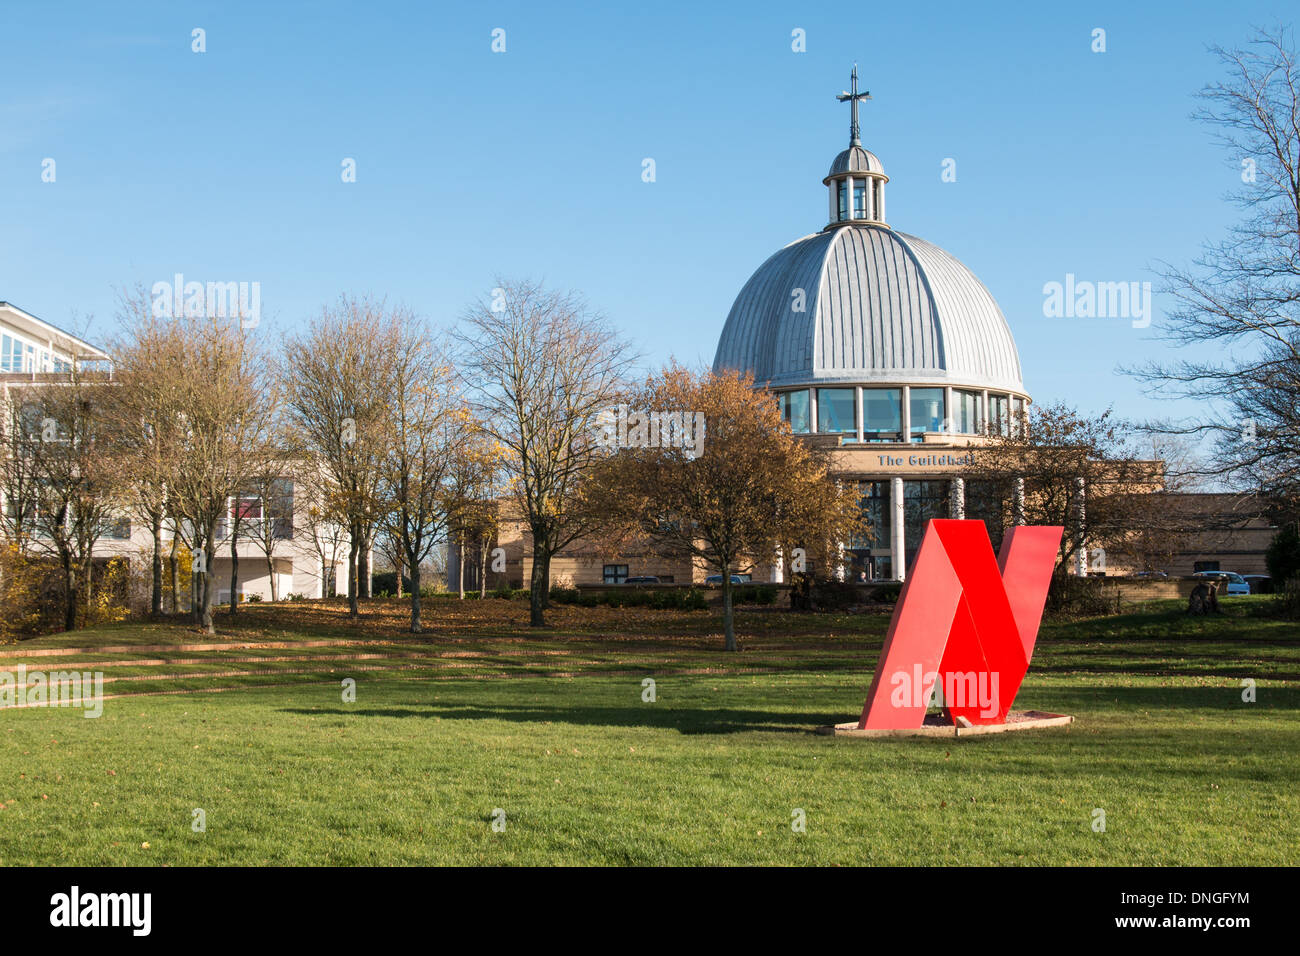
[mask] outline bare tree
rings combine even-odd
[[[168,516],[168,497],[172,476],[181,463],[178,458],[181,419],[180,392],[177,370],[181,365],[186,344],[171,326],[154,316],[150,295],[141,285],[119,294],[118,320],[124,334],[112,346],[115,386],[109,406],[119,432],[124,436],[123,475],[129,486],[131,512],[150,528],[152,541],[150,610],[154,617],[163,611],[163,528]]]
[[[1194,117],[1212,126],[1239,183],[1232,197],[1247,213],[1226,239],[1207,246],[1191,268],[1165,267],[1164,287],[1177,303],[1164,325],[1163,336],[1176,347],[1212,346],[1214,357],[1149,364],[1129,370],[1159,395],[1197,400],[1198,420],[1151,423],[1160,432],[1208,437],[1214,450],[1204,471],[1227,484],[1252,488],[1287,506],[1293,517],[1300,517],[1300,299],[1300,74],[1291,30],[1260,31],[1246,49],[1212,49],[1229,74],[1225,80],[1208,85],[1200,94],[1202,105]]]
[[[1061,403],[1031,406],[1023,418],[1005,434],[989,435],[987,443],[970,447],[974,462],[967,470],[967,517],[985,519],[996,547],[1001,540],[1001,529],[1017,522],[1032,525],[1059,525],[1065,528],[1054,572],[1058,580],[1087,555],[1082,551],[1130,551],[1142,535],[1168,535],[1178,529],[1180,519],[1164,508],[1156,494],[1166,490],[1162,462],[1141,458],[1128,442],[1133,429],[1114,418],[1110,410],[1091,417]],[[1104,557],[1095,554],[1089,559],[1092,570],[1104,570]]]
[[[544,627],[552,558],[560,550],[595,527],[598,517],[586,507],[580,490],[597,452],[590,439],[597,416],[614,402],[634,358],[604,317],[592,311],[577,294],[546,291],[538,284],[500,279],[493,296],[468,308],[457,337],[461,347],[462,369],[471,389],[473,410],[482,429],[503,447],[513,484],[515,503],[531,533],[534,553],[530,582],[530,624]]]
[[[453,461],[449,478],[450,533],[457,550],[457,584],[459,596],[463,601],[465,593],[465,568],[470,556],[470,545],[478,552],[480,567],[480,597],[485,596],[489,548],[498,531],[500,500],[506,493],[501,480],[504,448],[480,427],[474,425],[467,429],[461,451]]]
[[[411,633],[422,632],[421,566],[446,530],[449,508],[448,483],[454,459],[462,453],[469,418],[456,401],[453,369],[423,323],[403,312],[393,367],[393,401],[390,411],[392,432],[381,461],[380,492],[384,503],[379,523],[388,537],[397,543],[401,561],[411,571]]]
[[[32,458],[36,485],[33,544],[57,560],[62,571],[65,602],[65,629],[76,628],[79,605],[90,600],[94,546],[117,520],[122,507],[120,459],[122,445],[113,429],[112,417],[106,413],[111,387],[105,374],[84,370],[76,361],[64,381],[24,389],[17,397],[20,405],[35,412],[28,418],[24,453]]]
[[[332,598],[338,593],[334,570],[349,547],[345,515],[339,507],[340,497],[332,486],[326,469],[309,459],[301,465],[295,485],[295,506],[294,511],[295,533],[302,529],[320,562],[322,577],[322,598]]]
[[[258,519],[251,523],[249,537],[264,557],[270,582],[271,601],[279,601],[278,581],[275,569],[276,552],[281,543],[294,535],[294,509],[295,505],[294,482],[295,462],[286,436],[275,440],[267,450],[261,465],[253,475],[246,488],[248,496],[260,504]]]
[[[382,465],[392,431],[390,417],[396,392],[395,371],[405,312],[388,310],[382,302],[343,296],[335,306],[326,308],[304,333],[287,340],[281,375],[286,391],[291,423],[314,458],[328,474],[333,497],[332,510],[344,517],[350,540],[348,593],[351,618],[359,617],[359,596],[369,597],[369,545],[380,514],[380,485]]]
[[[38,460],[31,450],[31,442],[40,434],[42,414],[40,404],[25,401],[26,390],[22,388],[6,388],[0,409],[0,495],[3,499],[3,506],[0,510],[0,538],[17,549],[22,557],[30,554],[32,538],[36,531],[36,512],[40,493]]]
[[[194,610],[197,624],[208,633],[215,633],[213,621],[214,574],[213,569],[219,523],[228,518],[231,499],[236,497],[262,465],[276,416],[278,394],[260,341],[225,319],[183,317],[171,320],[173,332],[188,341],[178,372],[183,412],[180,462],[173,477],[173,507],[183,534],[188,534],[191,553],[202,558]]]

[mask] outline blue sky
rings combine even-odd
[[[1117,362],[1167,355],[1153,328],[1138,331],[1125,319],[1045,319],[1042,286],[1070,274],[1097,281],[1151,281],[1158,261],[1185,262],[1240,215],[1224,198],[1241,171],[1190,118],[1194,92],[1221,74],[1206,45],[1245,43],[1254,27],[1293,21],[1292,3],[934,4],[498,4],[10,3],[0,8],[7,63],[0,95],[0,297],[66,328],[89,319],[92,342],[112,335],[115,288],[172,278],[261,282],[264,335],[277,336],[343,292],[383,294],[445,324],[493,287],[493,276],[529,277],[583,292],[657,363],[673,355],[689,363],[710,361],[732,300],[754,269],[777,248],[826,224],[825,169],[847,140],[848,109],[834,101],[855,61],[873,101],[863,106],[863,139],[889,173],[890,225],[941,245],[966,263],[997,297],[1019,344],[1027,388],[1034,397],[1137,416],[1170,412],[1114,371]],[[807,53],[791,52],[791,30],[805,30]],[[191,52],[192,29],[206,30],[206,53]],[[343,159],[356,159],[357,182],[341,182]],[[941,182],[941,163],[956,159],[957,182]],[[506,53],[491,52],[493,29],[506,30]],[[1106,53],[1092,53],[1092,30],[1106,30]],[[643,158],[656,160],[656,182],[641,181]],[[56,182],[41,182],[43,159],[56,160]]]

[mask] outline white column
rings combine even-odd
[[[905,581],[906,569],[906,562],[904,532],[904,513],[903,480],[895,476],[891,481],[891,507],[892,511],[891,532],[891,561],[893,568],[894,581]]]
[[[857,435],[857,441],[861,444],[864,440],[864,417],[863,394],[862,386],[855,386],[856,429]]]
[[[965,519],[965,498],[964,479],[960,477],[954,477],[950,483],[950,517],[957,519]]]
[[[1016,526],[1022,526],[1026,524],[1025,509],[1025,485],[1023,477],[1018,477],[1014,480],[1013,503],[1013,521]]]
[[[838,184],[835,180],[828,185],[829,201],[829,218],[828,222],[833,223],[837,221],[837,207],[836,200],[838,188]]]
[[[784,561],[783,550],[779,545],[775,551],[770,579],[770,583],[779,584],[784,583]]]
[[[809,425],[809,433],[817,433],[818,416],[817,401],[817,392],[816,388],[808,387],[810,420]]]
[[[845,556],[846,550],[844,542],[837,542],[837,562],[835,572],[835,577],[837,581],[842,582],[846,581],[846,575]]]
[[[987,431],[989,427],[989,390],[983,389],[981,395],[980,426],[979,430],[983,432]]]
[[[911,441],[910,434],[911,427],[910,404],[910,386],[903,386],[900,393],[901,409],[901,415],[902,441],[906,443]]]
[[[885,192],[883,180],[877,180],[878,198],[876,213],[876,219],[881,222],[885,222]]]
[[[846,204],[848,219],[855,219],[854,194],[854,178],[851,176],[846,179]]]
[[[945,432],[950,434],[955,433],[957,429],[956,425],[954,401],[954,389],[950,386],[946,386],[944,398],[945,406],[944,418]]]

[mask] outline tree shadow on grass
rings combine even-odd
[[[1134,687],[1041,685],[1028,687],[1018,697],[1013,709],[1026,709],[1033,699],[1033,708],[1068,713],[1106,711],[1113,715],[1118,711],[1149,711],[1165,716],[1213,714],[1217,717],[1244,715],[1269,712],[1281,718],[1284,711],[1300,711],[1300,687],[1257,687],[1255,702],[1244,702],[1241,697],[1243,688],[1237,683],[1222,687],[1150,686]],[[1271,674],[1265,680],[1275,679]]]
[[[789,734],[811,734],[816,728],[857,719],[861,705],[856,689],[841,711],[800,711],[727,707],[709,708],[672,706],[664,703],[617,706],[552,705],[537,703],[436,702],[378,707],[283,708],[282,712],[305,716],[415,718],[476,721],[493,720],[523,723],[665,729],[685,734],[724,734],[759,731]],[[1084,726],[1090,713],[1111,723],[1131,719],[1132,727],[1123,732],[1139,736],[1180,730],[1164,722],[1153,724],[1145,711],[1162,718],[1186,717],[1186,729],[1213,734],[1216,725],[1193,722],[1195,717],[1213,716],[1216,721],[1238,716],[1264,716],[1277,721],[1277,729],[1291,731],[1294,713],[1300,710],[1300,688],[1260,687],[1256,704],[1242,702],[1240,687],[1033,687],[1018,697],[1013,710],[1035,709],[1074,715]],[[970,740],[996,740],[995,735]]]
[[[667,729],[686,734],[718,734],[760,731],[794,734],[808,734],[816,727],[847,719],[842,715],[728,708],[706,709],[671,707],[660,704],[620,707],[549,707],[541,705],[489,704],[459,704],[438,702],[415,706],[362,708],[286,708],[281,712],[311,716],[347,716],[405,718],[414,717],[453,720],[500,720],[523,723]]]

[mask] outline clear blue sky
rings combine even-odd
[[[1117,362],[1162,354],[1166,348],[1125,320],[1044,319],[1042,285],[1071,273],[1098,281],[1148,281],[1158,260],[1184,262],[1239,215],[1223,198],[1240,173],[1189,117],[1195,91],[1221,74],[1206,45],[1244,43],[1253,27],[1293,21],[1294,3],[919,4],[653,3],[606,9],[594,4],[272,3],[5,3],[0,10],[6,58],[0,101],[0,296],[60,326],[93,315],[89,339],[111,335],[116,286],[186,278],[261,282],[265,335],[293,326],[343,291],[382,294],[448,324],[501,273],[580,290],[643,348],[649,360],[710,361],[732,300],[753,270],[777,248],[826,224],[823,174],[847,139],[847,108],[835,102],[854,60],[874,100],[863,107],[863,139],[889,172],[890,225],[940,244],[964,261],[998,298],[1018,342],[1030,394],[1137,416],[1166,410],[1113,371]],[[340,181],[343,158],[357,160],[357,183]],[[1091,52],[1091,30],[1106,29],[1107,53]],[[957,160],[957,183],[940,181],[944,158]],[[807,53],[791,52],[792,29],[806,30]],[[41,182],[42,159],[56,159],[57,182]],[[506,29],[506,53],[491,52],[492,29]],[[641,181],[643,157],[657,161],[657,182]],[[193,28],[205,29],[207,53],[191,52]]]

